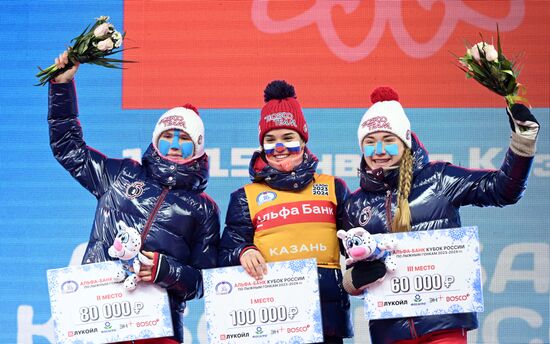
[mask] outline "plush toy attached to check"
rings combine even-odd
[[[113,258],[117,258],[123,262],[123,269],[119,271],[114,281],[120,282],[124,281],[124,285],[127,290],[134,290],[137,286],[138,281],[140,280],[139,276],[135,273],[140,271],[141,264],[148,265],[153,265],[153,261],[145,256],[140,252],[141,246],[141,235],[135,228],[127,226],[124,222],[118,222],[119,230],[112,245],[108,250],[108,254]],[[134,272],[130,271],[130,267],[132,267]]]
[[[385,264],[387,271],[395,271],[397,267],[395,259],[391,254],[396,245],[392,239],[386,235],[380,234],[373,235],[368,232],[362,227],[355,227],[357,228],[352,228],[347,231],[343,230],[338,230],[337,235],[342,241],[348,256],[346,260],[346,264],[349,265],[362,260],[372,260],[379,259]]]

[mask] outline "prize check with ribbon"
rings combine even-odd
[[[483,301],[478,231],[476,226],[439,230],[417,231],[401,233],[385,234],[393,236],[397,244],[392,254],[396,259],[397,269],[393,272],[388,272],[383,280],[368,287],[363,294],[366,319],[377,319],[406,317],[483,311]]]
[[[315,259],[306,259],[271,263],[267,264],[268,272],[262,280],[257,281],[248,275],[241,266],[203,270],[203,279],[205,294],[205,312],[209,342],[226,344],[239,343],[310,343],[323,341],[318,281],[317,265]]]
[[[150,283],[140,282],[135,290],[131,291],[126,290],[122,283],[114,283],[114,278],[122,266],[117,260],[105,262],[48,270],[47,275],[52,315],[57,343],[98,343],[115,342],[136,339],[172,336],[173,330],[168,298],[166,290]]]

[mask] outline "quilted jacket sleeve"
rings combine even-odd
[[[442,190],[451,200],[455,206],[469,205],[484,206],[503,206],[515,203],[521,198],[526,187],[529,173],[533,162],[536,149],[536,137],[526,136],[512,132],[510,146],[505,156],[504,162],[499,170],[482,170],[464,169],[451,165],[447,165],[443,174],[442,183]],[[534,118],[525,106],[514,106],[511,111],[514,117],[520,118],[528,113],[530,117]]]
[[[129,160],[110,159],[87,146],[84,140],[78,116],[77,99],[74,81],[69,83],[49,84],[49,90],[48,119],[51,149],[57,161],[82,185],[98,198],[107,190],[118,174],[124,163],[130,163]]]
[[[345,182],[341,179],[335,177],[335,186],[337,202],[336,221],[336,230],[344,229],[346,230],[352,227],[346,226],[347,219],[345,207],[346,206],[346,202],[350,195],[350,192]],[[345,256],[345,249],[340,239],[339,244],[341,254]]]
[[[220,236],[219,209],[212,199],[206,197],[206,202],[203,206],[203,217],[196,228],[191,249],[191,254],[189,264],[185,264],[172,256],[163,254],[155,255],[155,260],[153,270],[155,276],[154,283],[155,283],[178,294],[182,299],[189,300],[195,298],[199,298],[203,296],[203,290],[201,269],[213,268],[216,267],[217,251]]]
[[[522,196],[527,184],[528,177],[534,157],[527,157],[516,154],[512,149],[508,149],[501,167],[497,170],[481,170],[467,169],[449,164],[445,166],[442,175],[441,184],[442,190],[451,200],[455,206],[471,205],[482,206],[503,206],[516,203]]]
[[[232,266],[240,264],[240,255],[249,249],[256,249],[253,243],[254,231],[254,227],[250,215],[250,211],[248,206],[248,202],[244,188],[240,188],[231,195],[226,216],[225,228],[221,238],[218,259],[218,266]]]

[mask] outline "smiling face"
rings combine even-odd
[[[363,139],[362,144],[363,155],[366,163],[370,170],[374,170],[379,168],[386,169],[391,168],[398,165],[403,155],[405,147],[404,143],[396,135],[386,132],[375,132],[368,135]]]
[[[279,170],[286,171],[290,171],[296,167],[302,162],[303,158],[304,143],[298,132],[288,129],[274,129],[265,134],[263,141],[263,146],[267,161],[269,165]]]
[[[194,146],[193,142],[190,137],[187,133],[181,130],[177,129],[168,129],[170,130],[163,131],[159,137],[157,145],[159,152],[164,156],[176,162],[180,161],[184,161],[189,158],[193,156],[194,150]]]

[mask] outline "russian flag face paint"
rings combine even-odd
[[[392,144],[385,144],[384,145],[382,141],[377,141],[375,145],[368,144],[363,146],[364,151],[364,155],[367,157],[371,157],[375,155],[382,155],[386,153],[387,154],[391,156],[396,156],[399,154],[399,150],[398,145],[394,143]]]
[[[287,150],[289,154],[299,154],[301,151],[301,146],[299,141],[289,141],[291,142],[277,143],[267,143],[263,145],[264,151],[266,155],[272,155],[285,152],[285,150]]]

